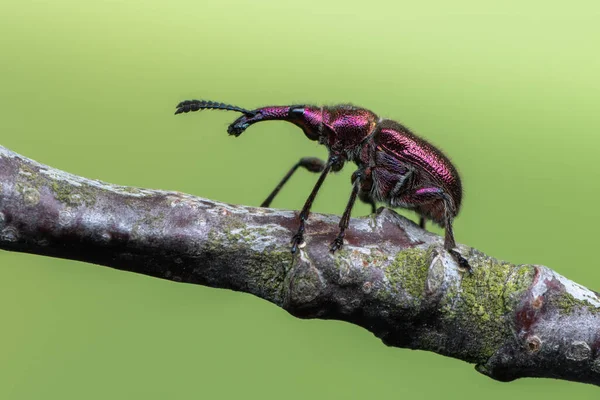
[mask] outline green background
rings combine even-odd
[[[461,171],[465,190],[464,206],[455,226],[457,240],[514,263],[542,263],[593,289],[600,290],[600,269],[597,262],[600,183],[599,149],[600,143],[600,6],[597,1],[570,1],[557,8],[548,2],[416,1],[171,1],[13,1],[0,5],[0,144],[26,156],[76,174],[120,184],[180,191],[233,203],[259,205],[285,171],[301,156],[326,154],[292,125],[275,122],[254,127],[238,139],[226,136],[225,128],[238,115],[219,111],[173,117],[174,105],[182,99],[199,98],[230,102],[247,108],[272,104],[353,102],[402,122],[446,151]],[[273,305],[249,295],[159,280],[77,262],[0,252],[0,399],[163,399],[212,398],[276,399],[389,398],[499,399],[528,397],[598,399],[598,388],[575,383],[527,379],[502,385],[475,372],[470,364],[425,352],[388,348],[367,331],[342,322],[297,320]],[[341,214],[349,193],[352,165],[328,179],[315,204],[314,211]],[[274,203],[275,207],[299,209],[317,177],[300,172]],[[357,205],[355,215],[367,214],[368,206]]]

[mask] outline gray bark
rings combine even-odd
[[[474,268],[472,273],[462,271],[443,249],[441,237],[424,231],[410,221],[387,209],[380,209],[376,215],[352,219],[344,248],[333,256],[327,248],[337,233],[338,217],[312,214],[307,225],[306,245],[294,257],[289,251],[289,241],[297,225],[297,212],[225,204],[180,193],[124,187],[78,177],[29,160],[0,146],[0,249],[83,261],[171,280],[251,293],[282,307],[296,317],[344,320],[366,328],[390,346],[427,350],[475,363],[478,371],[498,380],[508,381],[523,377],[550,377],[600,385],[600,296],[541,265],[516,265],[495,259],[465,245],[458,248]]]

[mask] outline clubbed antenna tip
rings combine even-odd
[[[177,111],[176,109],[175,114],[187,113],[191,111],[197,111],[205,109],[216,109],[223,110],[236,111],[244,114],[248,116],[254,116],[256,113],[243,108],[227,104],[212,101],[198,100],[188,100],[180,102],[176,107]]]

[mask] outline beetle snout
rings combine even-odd
[[[263,115],[259,112],[251,116],[244,115],[235,120],[232,124],[230,124],[227,130],[230,135],[239,136],[252,124],[263,120]]]
[[[233,135],[237,137],[238,136],[245,131],[244,130],[250,125],[246,122],[237,121],[229,125],[229,126],[227,130],[228,134]]]

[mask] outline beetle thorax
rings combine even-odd
[[[324,107],[322,111],[323,119],[323,125],[319,141],[327,146],[333,152],[342,154],[346,156],[348,160],[355,160],[358,156],[361,150],[363,142],[372,134],[377,124],[378,118],[375,114],[368,110],[355,107],[351,105],[340,105],[332,107]]]

